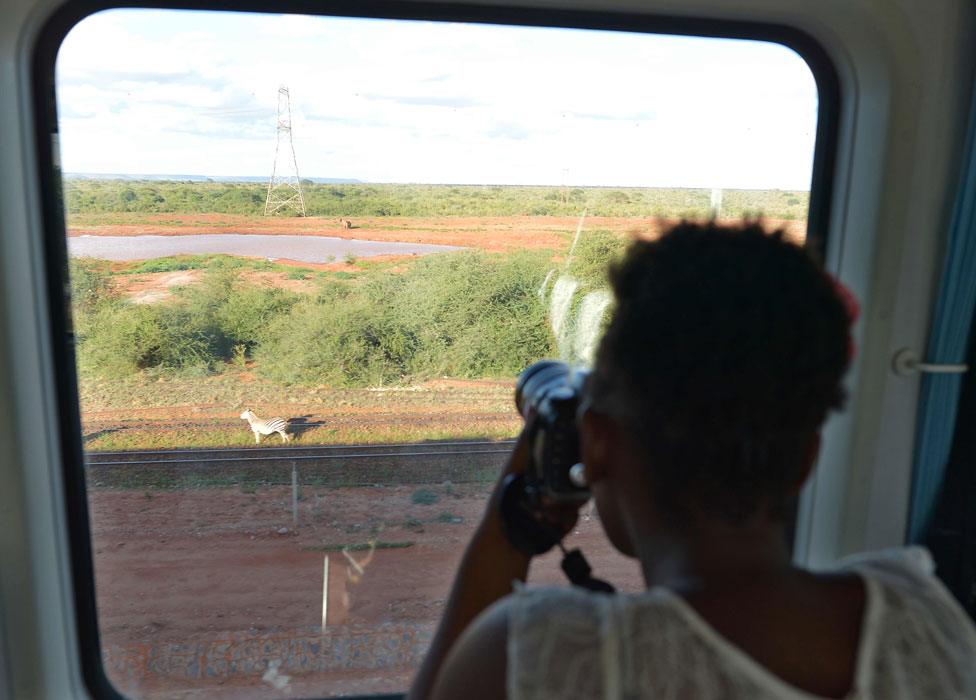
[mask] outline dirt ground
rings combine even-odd
[[[579,219],[575,217],[533,216],[499,217],[370,217],[354,220],[352,229],[341,228],[337,219],[325,217],[273,218],[218,214],[140,214],[141,224],[69,225],[68,236],[93,235],[131,236],[150,234],[157,235],[183,235],[215,233],[308,235],[367,240],[464,246],[494,252],[505,252],[523,249],[559,249],[567,243],[566,234],[574,232]],[[654,237],[669,222],[652,217],[586,217],[585,229],[605,229],[639,237]],[[784,227],[790,235],[802,240],[807,222],[766,219],[768,227]]]
[[[264,642],[319,634],[321,622],[324,558],[330,559],[327,627],[332,635],[380,635],[391,629],[404,634],[417,634],[424,647],[441,612],[458,559],[483,510],[490,485],[447,483],[432,487],[398,486],[382,488],[304,488],[297,527],[292,521],[290,487],[268,487],[247,492],[237,488],[144,492],[96,490],[90,494],[99,617],[110,676],[123,692],[143,697],[296,697],[403,691],[408,686],[416,661],[389,665],[378,648],[375,668],[357,661],[355,668],[305,673],[288,672],[288,680],[262,680],[262,673],[212,673],[190,678],[155,659],[145,673],[121,672],[116,660],[150,657],[150,648],[212,648],[224,640]],[[625,589],[636,590],[641,585],[636,564],[610,550],[595,515],[585,514],[569,541],[583,548],[597,573]],[[531,583],[564,583],[554,554],[533,563]],[[372,553],[366,546],[371,539],[381,543]],[[364,548],[342,554],[341,547]]]
[[[113,288],[136,304],[151,304],[165,301],[173,297],[173,288],[196,285],[204,276],[204,270],[191,270],[175,271],[117,276],[112,280]],[[277,288],[300,293],[314,293],[316,286],[313,280],[290,278],[287,273],[281,272],[245,270],[240,273],[242,279],[257,286]],[[344,262],[335,267],[343,269],[351,267]],[[325,265],[317,265],[316,268],[325,268]]]
[[[200,269],[176,271],[119,275],[112,278],[113,288],[134,303],[141,304],[158,303],[172,298],[174,288],[196,284],[204,277],[205,271]],[[298,293],[313,294],[318,288],[314,279],[293,278],[288,272],[252,270],[240,270],[240,279],[256,286],[282,289]],[[275,263],[304,270],[357,272],[361,270],[356,263],[339,262],[333,263],[310,263],[279,258]],[[383,255],[369,258],[370,262],[395,263],[415,260],[416,256]],[[393,264],[387,271],[397,273],[407,268]]]

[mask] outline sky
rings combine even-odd
[[[809,190],[817,115],[817,86],[805,62],[790,49],[770,43],[629,33],[448,23],[163,10],[122,10],[101,12],[78,23],[63,43],[56,63],[62,168],[69,173],[270,176],[275,150],[278,87],[290,88],[294,147],[300,176],[356,179],[368,182],[784,189]]]

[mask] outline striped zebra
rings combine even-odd
[[[270,435],[276,432],[281,436],[284,442],[289,442],[291,438],[287,431],[287,423],[282,417],[276,417],[266,420],[264,420],[255,415],[250,409],[246,409],[240,416],[240,418],[247,421],[255,437],[256,444],[260,444],[262,435]]]

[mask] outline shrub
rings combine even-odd
[[[253,356],[262,375],[284,383],[343,386],[376,386],[436,375],[467,377],[514,376],[528,364],[551,353],[552,343],[538,291],[548,265],[547,256],[524,253],[504,258],[483,253],[461,252],[425,257],[401,273],[365,272],[353,282],[324,281],[315,297],[241,283],[232,264],[209,271],[199,284],[178,289],[172,302],[140,306],[109,297],[95,305],[77,339],[82,370],[104,376],[120,376],[147,369],[189,373],[210,373],[230,362],[240,369]]]
[[[547,257],[525,253],[500,258],[472,252],[427,256],[405,274],[388,278],[392,288],[370,289],[377,301],[385,297],[398,319],[407,325],[418,340],[418,350],[409,361],[410,373],[420,375],[446,375],[463,377],[512,376],[532,362],[550,353],[551,340],[545,321],[545,311],[537,293],[546,273]]]
[[[84,351],[79,353],[79,362],[83,369],[108,377],[118,377],[152,367],[177,370],[210,371],[217,359],[212,340],[198,322],[187,314],[185,308],[174,305],[138,305],[120,303],[103,306],[92,318],[87,332],[80,340]]]
[[[705,189],[647,188],[561,188],[521,186],[475,186],[340,184],[302,184],[307,211],[310,216],[345,217],[380,216],[508,216],[528,214],[578,216],[584,203],[592,216],[645,216],[659,213],[672,219],[686,213],[696,216],[707,216],[710,210],[710,191]],[[266,186],[260,183],[246,183],[85,180],[67,178],[64,183],[66,209],[69,216],[110,212],[213,212],[257,216],[263,213]],[[746,190],[726,190],[722,209],[730,216],[739,217],[744,210],[761,211],[771,218],[801,218],[805,215],[808,197],[806,192],[789,192]],[[783,200],[784,193],[800,202],[794,205]]]
[[[79,333],[79,364],[83,370],[104,376],[117,377],[148,368],[197,374],[213,372],[223,363],[235,361],[239,364],[258,343],[271,319],[288,312],[299,296],[280,290],[241,285],[233,269],[209,272],[200,285],[178,289],[175,301],[163,304],[139,305],[117,300],[102,305],[90,316],[83,333]]]
[[[402,274],[374,275],[358,286],[329,285],[316,298],[301,303],[269,327],[255,353],[261,373],[284,383],[350,385],[355,386],[384,384],[400,381],[408,376],[448,375],[464,377],[511,376],[552,350],[538,289],[544,275],[546,262],[543,256],[522,254],[503,259],[480,253],[464,252],[430,256],[417,262]]]
[[[276,319],[287,315],[292,307],[298,300],[298,295],[279,289],[234,284],[227,291],[227,295],[215,306],[214,313],[220,330],[232,344],[242,345],[249,356],[265,336],[267,329]]]
[[[107,262],[90,258],[69,258],[69,275],[71,298],[75,308],[83,313],[91,312],[101,303],[114,297],[110,279],[110,273]]]
[[[246,345],[242,343],[239,343],[234,345],[232,353],[231,362],[235,367],[241,370],[246,369],[247,353],[247,349]]]
[[[418,489],[413,492],[411,496],[411,501],[413,504],[424,505],[431,505],[437,503],[440,498],[437,493],[429,489]]]
[[[135,274],[154,273],[200,269],[206,267],[211,260],[210,256],[196,255],[180,255],[149,259],[142,262],[130,268],[130,272]]]
[[[331,303],[321,298],[296,305],[288,316],[280,318],[269,327],[266,339],[254,353],[261,372],[268,377],[287,383],[350,385],[381,385],[399,380],[406,372],[405,358],[411,353],[411,339],[404,336],[387,309],[370,304],[368,298],[351,294],[340,303]]]
[[[569,274],[580,282],[583,289],[605,288],[609,287],[608,268],[610,263],[621,256],[629,242],[626,237],[606,230],[584,231],[580,237],[569,263]]]

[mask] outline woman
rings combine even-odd
[[[605,531],[616,549],[639,559],[648,591],[610,596],[573,589],[521,589],[510,596],[513,581],[525,581],[530,560],[506,541],[498,518],[497,490],[462,561],[444,617],[409,697],[416,699],[543,698],[976,698],[976,631],[959,606],[933,576],[925,550],[909,549],[866,556],[823,574],[794,567],[785,541],[786,512],[815,463],[823,420],[844,401],[842,378],[854,349],[849,336],[857,305],[800,248],[752,223],[736,227],[682,223],[655,242],[636,242],[610,274],[617,306],[597,354],[579,423],[585,474]],[[505,471],[525,469],[526,443],[521,438]],[[566,532],[573,522],[553,513]]]

